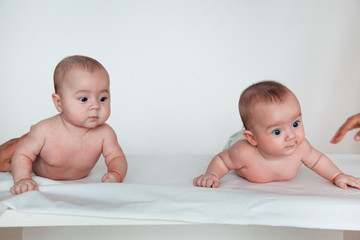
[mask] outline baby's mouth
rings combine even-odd
[[[293,143],[293,144],[285,146],[285,148],[289,150],[295,148],[296,147],[296,143]]]
[[[95,121],[99,119],[99,117],[97,116],[92,116],[88,118],[92,121]]]

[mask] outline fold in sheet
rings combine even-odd
[[[10,209],[26,213],[35,213],[138,219],[171,220],[204,223],[281,226],[349,230],[360,230],[360,190],[349,188],[344,190],[337,187],[305,167],[301,168],[296,178],[289,181],[260,184],[251,183],[239,177],[233,172],[228,173],[221,181],[219,188],[215,189],[193,187],[192,182],[193,178],[204,172],[212,156],[196,155],[177,156],[128,156],[129,170],[124,183],[101,183],[100,179],[107,169],[101,159],[89,176],[83,179],[74,181],[56,181],[34,176],[34,180],[39,183],[39,191],[32,191],[16,196],[10,194],[9,189],[12,185],[11,175],[7,173],[0,173],[0,212]],[[360,177],[360,155],[329,155],[341,170],[349,174]]]

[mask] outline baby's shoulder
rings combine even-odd
[[[298,150],[298,152],[303,163],[308,166],[315,162],[319,158],[321,154],[318,150],[313,147],[307,139],[304,139],[303,143],[301,145]]]
[[[112,127],[106,123],[105,123],[101,125],[96,127],[96,130],[101,131],[114,131]]]
[[[305,156],[310,154],[313,149],[313,148],[309,141],[305,138],[301,144],[298,148],[297,151],[300,155],[304,155]]]
[[[60,122],[58,121],[60,120],[57,114],[56,116],[55,116],[42,120],[35,124],[31,126],[30,131],[33,132],[46,130],[48,131],[53,128],[58,128],[59,124],[56,122]]]
[[[249,150],[253,148],[251,144],[245,139],[241,139],[239,140],[232,145],[229,149],[233,150],[234,151],[245,151]]]
[[[109,125],[105,123],[99,126],[94,129],[93,130],[103,135],[116,135],[116,134],[113,128]]]
[[[51,135],[55,131],[59,129],[59,126],[54,126],[54,121],[57,120],[53,118],[55,117],[50,117],[52,118],[45,119],[35,124],[30,127],[29,137],[34,141],[35,141],[35,139],[41,140],[39,139],[45,139],[47,135],[48,136]]]
[[[254,147],[246,140],[245,139],[241,139],[235,143],[228,149],[228,153],[231,159],[241,159],[250,155],[248,154],[254,151]]]

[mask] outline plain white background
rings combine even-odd
[[[126,154],[215,154],[222,149],[229,136],[242,127],[237,108],[237,101],[242,90],[252,83],[266,79],[278,80],[288,86],[297,95],[302,106],[304,123],[307,137],[314,146],[324,153],[360,153],[360,144],[353,141],[354,131],[347,135],[344,141],[337,145],[331,145],[329,141],[337,129],[350,115],[360,112],[360,0],[171,0],[108,0],[104,1],[96,0],[0,0],[0,143],[29,131],[30,126],[57,113],[51,100],[53,90],[52,75],[56,64],[66,56],[77,54],[85,55],[98,59],[107,69],[111,75],[112,113],[108,122],[118,134],[118,139]],[[253,239],[271,238],[288,239],[287,232],[283,230],[264,229],[256,230],[256,236],[250,232],[247,236]],[[68,239],[78,239],[83,233],[82,229],[66,229]],[[34,234],[31,228],[25,228],[21,237],[22,230],[16,229],[19,239],[31,238]],[[146,234],[147,238],[160,238],[164,228],[155,229],[151,226],[152,232]],[[213,227],[205,226],[201,233],[213,237]],[[37,237],[46,236],[47,229],[36,229]],[[106,229],[106,233],[118,237],[119,231]],[[132,231],[120,234],[140,233],[137,227]],[[186,232],[180,232],[180,238],[189,237]],[[97,239],[95,227],[90,233]],[[245,232],[232,234],[234,238]],[[315,239],[314,232],[309,231],[310,235]],[[65,234],[60,228],[56,233]]]
[[[112,113],[108,122],[115,130],[125,154],[212,154],[221,151],[229,136],[242,127],[237,108],[238,99],[242,90],[252,83],[266,79],[278,80],[288,86],[297,96],[302,106],[303,118],[307,137],[314,147],[325,153],[360,153],[360,144],[353,141],[354,131],[348,134],[343,142],[333,146],[329,141],[337,129],[350,115],[360,112],[360,0],[251,0],[172,0],[131,1],[111,0],[104,1],[90,0],[35,0],[29,1],[11,0],[0,0],[0,143],[29,131],[30,126],[57,113],[51,99],[53,89],[52,74],[57,63],[66,56],[77,54],[90,56],[100,61],[107,69],[111,76]]]

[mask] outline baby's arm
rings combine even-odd
[[[127,170],[127,162],[124,154],[121,148],[118,143],[116,135],[114,131],[111,127],[107,125],[105,131],[105,135],[103,147],[103,154],[108,171],[102,178],[102,182],[121,182],[124,180]]]
[[[318,174],[324,178],[335,183],[339,187],[344,189],[348,186],[354,187],[360,189],[360,179],[347,174],[343,174],[331,160],[326,156],[318,151],[314,148],[308,143],[310,148],[308,157],[304,164]]]
[[[207,187],[216,188],[219,186],[219,182],[222,177],[227,173],[228,173],[230,169],[233,169],[229,155],[230,148],[216,155],[211,161],[207,169],[206,173],[197,177],[193,180],[193,184],[196,186],[203,187]]]
[[[43,145],[43,141],[41,137],[41,131],[37,126],[32,127],[30,132],[19,145],[15,151],[11,161],[12,173],[13,178],[14,182],[14,186],[10,190],[12,194],[20,194],[32,190],[38,190],[36,182],[31,178],[32,168],[33,161],[35,160],[41,149]]]

